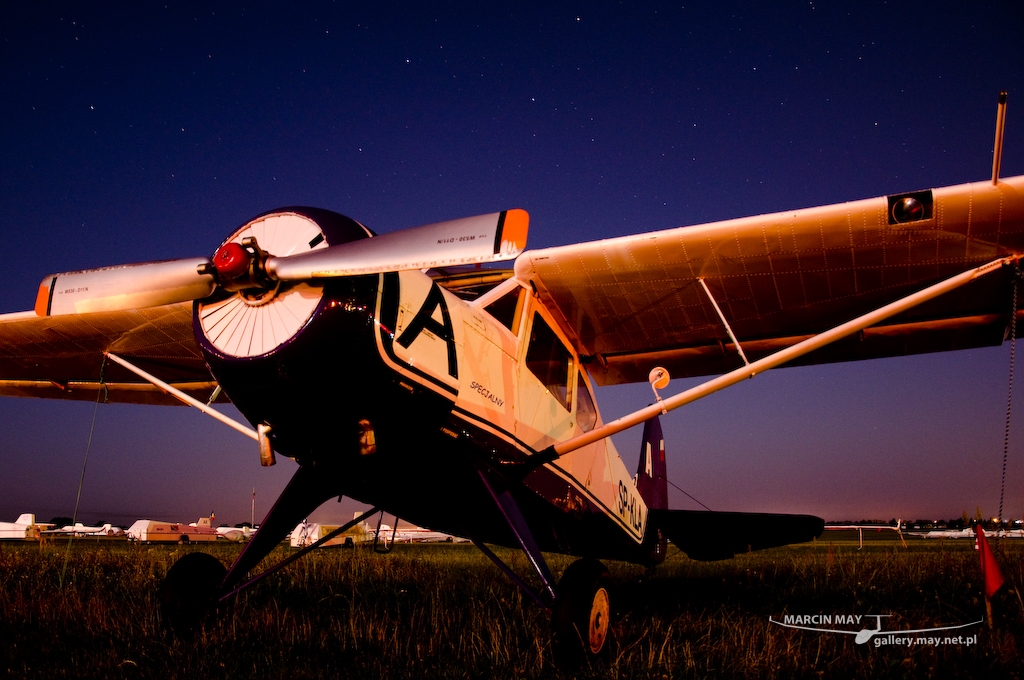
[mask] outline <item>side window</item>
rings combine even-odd
[[[485,307],[486,311],[503,325],[518,336],[519,322],[523,305],[526,298],[525,291],[521,286],[514,289]]]
[[[588,383],[586,378],[582,371],[577,373],[577,412],[576,416],[577,422],[581,429],[585,432],[590,431],[596,425],[597,419],[597,409],[590,392]]]
[[[535,312],[533,319],[530,342],[526,357],[526,363],[528,368],[569,412],[572,398],[570,383],[572,364],[572,356],[541,316]]]

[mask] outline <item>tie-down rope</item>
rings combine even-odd
[[[94,407],[94,411],[90,427],[82,470],[79,483],[75,507],[72,520],[72,530],[69,536],[64,563],[59,581],[59,588],[63,586],[69,562],[71,546],[75,533],[79,506],[89,454],[91,447],[98,407],[102,399],[105,403],[109,397],[109,392],[105,382],[104,375],[106,360],[106,356],[104,356],[100,369],[99,387]]]
[[[1014,372],[1016,335],[1016,323],[1018,300],[1018,283],[1020,276],[1020,267],[1019,262],[1015,262],[1011,309],[1010,330],[1010,354],[1008,388],[1008,393],[1004,435],[999,511],[998,516],[1001,528],[1003,517],[1006,472],[1008,455],[1011,419],[1013,376]]]

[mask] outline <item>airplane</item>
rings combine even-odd
[[[48,534],[58,534],[69,535],[77,537],[124,536],[125,530],[120,527],[116,527],[107,522],[101,526],[87,526],[80,522],[71,525],[66,525],[58,529],[54,529],[44,532]]]
[[[215,607],[302,554],[247,577],[302,519],[330,498],[348,496],[372,507],[338,532],[382,511],[433,530],[468,538],[531,598],[551,614],[552,650],[558,663],[572,664],[606,654],[611,611],[608,572],[599,560],[622,560],[652,567],[664,560],[669,540],[693,559],[710,560],[815,538],[824,528],[815,516],[675,510],[669,508],[661,415],[777,366],[867,359],[1001,344],[1018,316],[1014,294],[1024,243],[1024,176],[1000,178],[1005,97],[1001,95],[991,180],[530,251],[525,249],[530,217],[522,208],[379,234],[348,217],[319,208],[291,207],[265,212],[231,232],[211,256],[46,275],[33,310],[0,316],[0,395],[95,400],[156,404],[185,401],[253,438],[265,467],[282,454],[298,463],[297,471],[230,569],[206,553],[189,553],[171,567],[161,587],[162,620],[179,633],[196,628]],[[592,386],[650,381],[655,401],[619,419],[604,422]],[[635,481],[608,437],[640,423],[645,427]],[[519,574],[487,546],[510,546],[526,553],[528,573]],[[578,556],[557,582],[543,555],[546,551]],[[673,396],[666,393],[670,376],[717,376]],[[237,423],[207,405],[230,400],[248,423]]]
[[[294,548],[301,548],[311,545],[316,541],[321,548],[354,545],[358,543],[373,542],[378,532],[364,522],[350,527],[342,532],[336,532],[340,525],[325,524],[303,520],[289,534],[289,545]],[[383,523],[380,528],[381,533],[389,536],[391,532],[391,527]],[[318,540],[328,534],[332,534],[332,538],[322,541]],[[361,514],[357,512],[357,516]]]
[[[220,526],[216,528],[218,536],[226,540],[234,542],[242,542],[247,541],[253,532],[251,528],[247,526],[236,527]]]
[[[401,526],[402,521],[399,517],[394,517],[394,526],[383,523],[383,514],[380,514],[376,526],[366,522],[362,522],[361,527],[370,540],[376,539],[379,543],[383,541],[387,545],[394,543],[464,542],[469,539],[458,538],[446,533],[435,531],[420,526],[410,525]],[[359,516],[358,512],[353,516]]]
[[[15,522],[0,522],[0,539],[7,540],[38,540],[41,534],[54,525],[47,523],[37,523],[34,514],[30,513],[24,513],[19,516]]]
[[[449,534],[430,530],[423,527],[412,526],[408,527],[400,527],[395,530],[393,542],[400,543],[448,543],[459,542],[465,539],[459,539]]]
[[[927,539],[939,539],[952,538],[950,539],[966,538],[975,539],[975,533],[973,528],[966,528],[962,529],[932,530],[924,532],[907,532],[913,535],[917,535]]]
[[[324,524],[303,519],[289,534],[290,547],[300,548],[310,545],[331,533],[331,537],[319,542],[318,547],[351,546],[358,544],[372,543],[379,552],[388,552],[394,543],[433,542],[454,542],[455,538],[450,535],[415,526],[398,527],[399,518],[395,518],[395,526],[384,523],[382,515],[376,524],[362,520],[342,531],[338,531],[340,525]],[[356,511],[354,517],[359,518],[363,513]]]

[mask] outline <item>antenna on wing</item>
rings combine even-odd
[[[993,185],[998,184],[1003,146],[1003,138],[1006,112],[1007,92],[1003,90],[999,96],[993,157],[992,180]]]

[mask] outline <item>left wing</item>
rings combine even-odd
[[[191,301],[136,310],[44,317],[28,312],[0,315],[0,396],[22,396],[95,401],[101,389],[107,390],[99,398],[113,402],[151,404],[182,404],[178,400],[112,362],[104,362],[104,352],[116,353],[204,403],[210,397],[217,385],[209,372],[193,335]]]
[[[743,364],[701,281],[707,286],[751,362],[953,275],[1006,256],[1024,253],[1024,176],[949,187],[526,252],[515,262],[516,277],[533,284],[585,361],[598,385],[645,381],[652,366],[664,366],[676,377],[723,373]],[[1009,318],[1012,270],[983,278],[938,299],[804,357],[794,363],[821,363],[1000,344]]]

